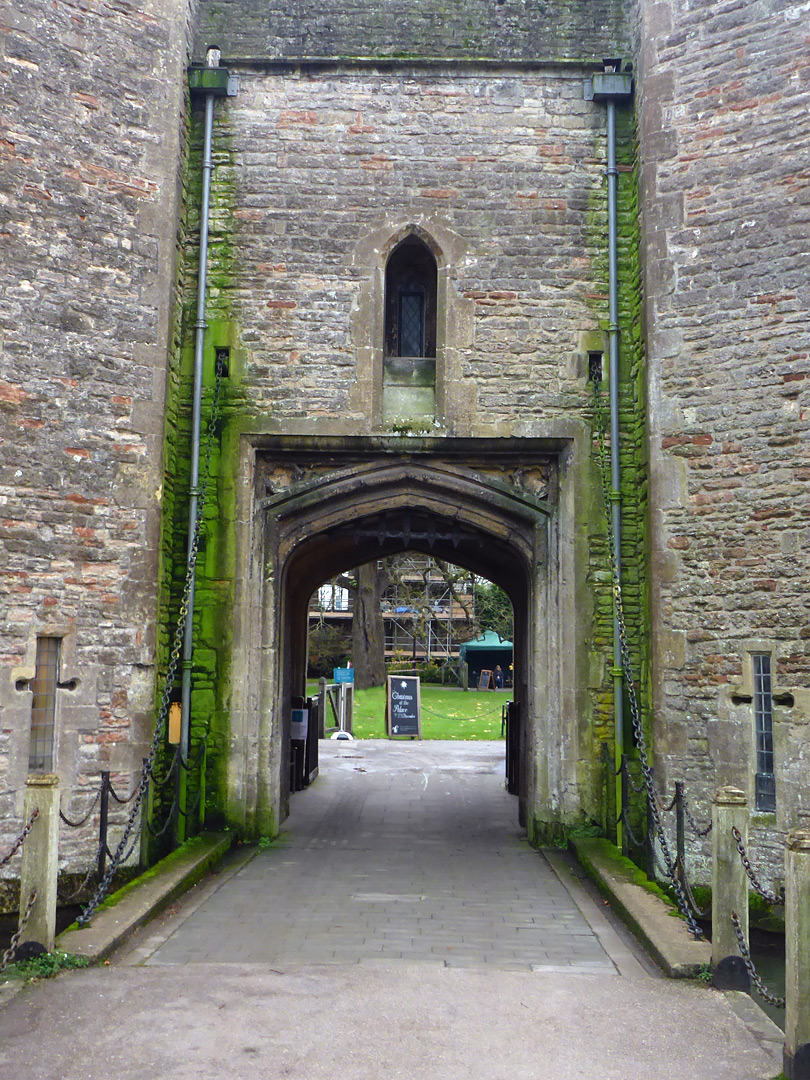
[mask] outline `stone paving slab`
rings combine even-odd
[[[574,860],[565,852],[534,853],[524,845],[513,823],[514,801],[500,788],[500,754],[487,763],[487,750],[435,746],[395,749],[388,763],[374,752],[334,760],[335,775],[360,763],[366,772],[384,773],[396,764],[403,789],[430,791],[431,814],[399,833],[398,859],[389,858],[372,839],[378,825],[363,818],[361,791],[349,776],[349,813],[342,815],[335,785],[323,784],[326,801],[297,796],[286,840],[246,864],[244,854],[145,927],[104,967],[71,973],[49,982],[26,986],[0,1012],[0,1077],[30,1080],[337,1080],[644,1080],[683,1075],[693,1080],[771,1080],[780,1069],[781,1046],[749,998],[730,1005],[727,997],[696,984],[663,980],[603,903],[595,901]],[[461,784],[450,792],[435,781],[438,774],[482,778],[478,789]],[[285,933],[299,944],[294,961],[270,964],[258,957],[289,948]],[[240,949],[241,962],[209,962],[206,953],[226,954],[232,945]],[[489,798],[501,830],[485,827],[481,807]],[[448,757],[473,768],[430,770]],[[526,937],[543,939],[532,947],[537,963],[527,962]],[[425,838],[424,857],[416,860],[412,849]],[[354,831],[342,824],[353,814]]]
[[[318,782],[293,798],[291,816],[279,843],[260,853],[226,887],[216,892],[145,961],[148,965],[229,962],[281,965],[307,961],[361,962],[366,959],[386,958],[446,966],[467,963],[530,971],[564,967],[616,976],[617,969],[546,859],[530,848],[516,822],[517,802],[503,790],[503,743],[473,744],[456,765],[426,745],[365,742],[324,744]]]

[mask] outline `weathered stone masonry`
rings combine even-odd
[[[172,317],[181,115],[191,5],[184,0],[125,4],[32,3],[0,3],[0,79],[4,106],[0,118],[0,227],[2,292],[0,299],[0,588],[2,594],[0,706],[0,846],[17,833],[27,771],[31,691],[37,634],[62,637],[61,679],[78,681],[75,690],[58,690],[57,762],[65,811],[78,818],[98,784],[99,769],[110,769],[120,790],[128,790],[153,723],[155,620],[166,356]],[[85,866],[93,847],[93,822],[79,833],[62,830],[61,865],[75,870]]]
[[[795,705],[774,708],[776,814],[754,819],[752,837],[760,858],[769,847],[773,867],[780,872],[783,833],[810,810],[810,685],[808,580],[808,506],[810,291],[807,263],[810,228],[810,49],[806,5],[786,2],[731,4],[667,2],[640,6],[639,94],[649,386],[654,656],[657,761],[664,780],[686,779],[704,818],[712,790],[729,782],[745,789],[753,803],[754,725],[752,704],[733,700],[751,694],[751,651],[773,654],[776,692],[791,694]]]
[[[244,632],[239,583],[246,573],[251,456],[263,438],[391,436],[381,413],[374,327],[386,249],[414,225],[438,246],[447,320],[433,433],[439,438],[558,439],[563,545],[577,630],[563,707],[579,723],[574,774],[581,807],[602,817],[599,742],[611,739],[611,616],[601,499],[594,463],[587,352],[604,347],[607,325],[603,106],[586,100],[582,85],[604,55],[634,58],[636,110],[619,110],[622,446],[627,606],[642,697],[653,705],[655,760],[661,785],[687,779],[695,812],[705,818],[712,788],[730,782],[754,792],[751,652],[774,655],[777,812],[754,820],[758,859],[778,872],[783,831],[808,811],[807,423],[810,43],[803,4],[783,0],[619,2],[403,0],[333,5],[232,0],[156,0],[50,5],[34,0],[22,12],[0,0],[2,294],[0,298],[0,657],[0,816],[9,839],[19,820],[28,755],[29,692],[37,634],[62,636],[62,680],[77,686],[59,691],[57,761],[65,810],[80,811],[106,766],[126,789],[152,726],[156,671],[163,663],[184,560],[188,414],[199,176],[199,125],[185,118],[184,66],[214,43],[240,80],[239,96],[217,103],[206,402],[208,408],[215,347],[231,347],[200,562],[193,708],[196,735],[211,726],[206,782],[210,820],[239,819],[226,794],[231,725],[246,672],[232,669],[234,636]],[[63,838],[63,865],[78,869],[93,850],[92,828]]]
[[[594,714],[592,736],[579,747],[582,788],[602,787],[596,740],[610,737],[611,709],[604,637],[610,633],[610,609],[598,485],[588,458],[592,393],[587,383],[587,348],[604,348],[606,322],[604,160],[604,109],[584,99],[585,66],[492,71],[398,62],[394,68],[329,64],[265,71],[253,61],[237,65],[241,92],[218,107],[215,143],[216,177],[211,269],[215,283],[209,310],[217,345],[235,342],[228,383],[228,468],[238,468],[233,432],[359,434],[387,430],[376,410],[366,329],[375,316],[367,285],[389,240],[413,222],[445,247],[450,296],[459,314],[445,357],[448,406],[437,419],[439,434],[508,437],[552,433],[560,423],[580,440],[578,468],[591,477],[579,491],[577,529],[594,543],[590,573],[583,567],[581,590],[583,613],[598,603],[597,630],[582,622],[586,676],[568,689],[581,711]],[[640,438],[631,421],[627,443],[628,613],[634,626],[644,617],[641,603],[643,532],[635,522],[645,494],[636,465]],[[623,127],[623,311],[629,328],[637,295],[632,122]],[[217,628],[202,636],[204,681],[211,670],[229,671],[230,647]],[[634,336],[630,332],[626,357],[628,416],[640,415]],[[214,682],[217,714],[227,723],[231,689],[227,675]],[[218,550],[232,549],[233,507],[227,504],[219,524]],[[213,585],[226,588],[235,563],[218,560]],[[210,702],[194,708],[200,730],[211,718]]]

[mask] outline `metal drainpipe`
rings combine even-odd
[[[203,363],[206,323],[206,303],[209,215],[211,176],[213,170],[212,148],[214,93],[206,93],[205,99],[204,140],[202,168],[202,195],[200,220],[199,263],[192,412],[189,515],[188,524],[187,562],[191,560],[197,514],[199,491],[199,467],[201,432],[201,414],[203,383]],[[183,662],[181,688],[181,727],[179,749],[181,762],[178,772],[178,796],[177,837],[180,842],[186,837],[186,772],[182,763],[189,761],[190,745],[190,706],[193,651],[193,624],[195,593],[195,585],[193,577],[189,593],[187,618],[185,623],[182,658]],[[218,67],[220,58],[219,50],[209,49],[206,55],[206,67]]]
[[[632,75],[622,71],[622,60],[617,58],[603,60],[603,72],[594,76],[592,82],[586,85],[586,98],[606,102],[607,142],[609,297],[609,384],[611,463],[611,521],[614,538],[613,565],[617,578],[621,581],[621,494],[619,403],[619,330],[618,297],[617,189],[618,173],[616,162],[616,100],[630,101],[632,94]],[[623,670],[619,623],[614,598],[614,646],[612,671],[614,698],[614,721],[615,733],[614,758],[616,771],[620,770],[624,748]],[[620,775],[616,777],[617,846],[622,847],[624,829],[621,817],[624,810]]]
[[[621,484],[619,406],[619,365],[617,191],[618,173],[616,165],[615,100],[607,99],[608,244],[609,264],[609,372],[611,471],[611,511],[614,540],[614,570],[617,580],[621,581],[621,554],[622,548],[620,488]],[[615,763],[618,770],[621,766],[624,744],[623,673],[619,622],[614,600],[614,627],[613,670],[615,749]],[[617,779],[617,817],[621,819],[623,808],[621,798],[621,775]],[[623,847],[623,822],[619,820],[617,824],[617,847]]]

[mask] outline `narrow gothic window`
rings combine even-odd
[[[773,741],[773,709],[772,686],[771,655],[767,653],[754,653],[752,657],[754,685],[754,704],[757,762],[757,769],[755,787],[755,801],[756,809],[762,811],[774,811],[776,806],[775,799],[774,756]]]
[[[418,237],[411,235],[401,242],[390,256],[386,270],[386,285],[385,354],[392,357],[436,358],[436,305],[437,271],[436,261],[428,248]]]
[[[388,259],[385,275],[384,324],[383,401],[383,417],[389,421],[420,424],[435,417],[436,399],[437,294],[438,270],[436,260],[428,247],[418,236],[411,234],[397,245]]]

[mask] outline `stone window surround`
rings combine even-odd
[[[792,707],[793,701],[791,693],[779,684],[779,667],[778,644],[774,639],[754,638],[743,641],[741,650],[742,668],[742,681],[729,687],[732,705],[746,709],[748,716],[747,724],[748,740],[747,756],[748,765],[743,786],[747,792],[750,811],[753,817],[771,820],[775,811],[760,811],[756,809],[755,780],[758,765],[757,756],[756,724],[754,706],[754,654],[768,654],[771,658],[771,680],[774,759],[774,775],[776,779],[776,807],[782,805],[780,798],[780,761],[785,761],[785,755],[780,750],[785,734],[784,729],[783,714]]]
[[[474,333],[474,301],[462,297],[453,284],[457,268],[471,258],[466,241],[432,216],[416,222],[386,219],[383,224],[360,239],[353,252],[353,265],[362,271],[361,284],[351,315],[351,338],[356,358],[357,382],[354,388],[352,406],[367,415],[372,430],[383,430],[382,390],[383,386],[385,273],[390,253],[409,235],[415,235],[427,245],[437,262],[436,331],[436,424],[453,431],[471,421],[475,404],[475,387],[462,384],[460,352],[472,345]]]

